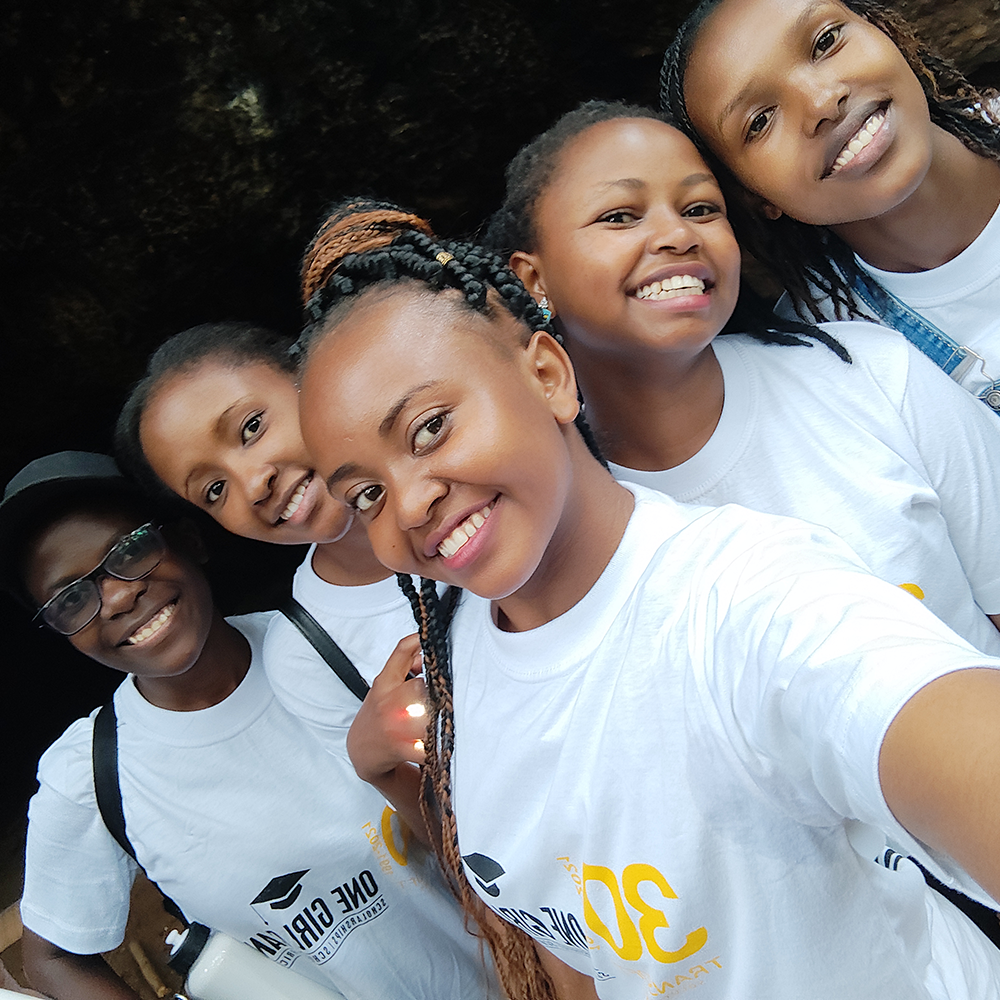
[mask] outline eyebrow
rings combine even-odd
[[[752,91],[756,80],[750,79],[733,99],[729,101],[717,118],[716,127],[721,131],[724,122]],[[800,14],[795,21],[785,33],[786,37],[797,34],[812,17],[817,9],[825,5],[828,0],[813,0]]]
[[[440,380],[432,380],[415,387],[410,390],[391,407],[379,425],[379,436],[384,437],[390,433],[401,413],[418,394],[439,384]],[[336,484],[360,471],[361,467],[358,463],[350,462],[341,465],[324,481],[329,492]]]
[[[433,380],[415,387],[408,392],[392,406],[379,425],[379,435],[385,437],[392,429],[399,416],[416,395],[439,384],[439,380]]]

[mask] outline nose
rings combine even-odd
[[[672,208],[665,207],[650,213],[649,218],[651,224],[648,242],[648,250],[652,253],[668,251],[678,255],[684,255],[693,251],[699,246],[698,228]]]
[[[250,465],[239,472],[240,479],[251,504],[256,505],[267,501],[271,496],[277,477],[277,469],[273,464],[268,463]]]
[[[799,95],[803,116],[803,128],[809,136],[819,132],[826,123],[838,123],[846,112],[850,88],[847,83],[825,65],[820,66],[813,64],[793,81]]]
[[[411,477],[403,482],[395,481],[386,487],[395,494],[395,508],[397,524],[401,530],[408,531],[422,527],[431,519],[434,508],[447,493],[447,488],[441,480],[428,476]]]
[[[99,578],[98,583],[102,603],[100,612],[101,618],[110,619],[120,614],[129,612],[134,609],[137,602],[146,591],[149,581],[145,578],[132,581],[125,581],[109,575],[104,575]]]

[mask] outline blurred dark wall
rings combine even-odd
[[[473,232],[493,207],[502,188],[502,167],[520,145],[582,99],[601,96],[655,104],[661,54],[691,0],[541,0],[531,4],[475,0],[189,0],[7,0],[0,12],[0,331],[4,348],[0,469],[3,483],[30,458],[65,447],[107,450],[117,408],[148,354],[165,336],[198,322],[243,317],[295,332],[297,261],[326,203],[347,193],[374,193],[415,207],[448,236]],[[5,641],[0,702],[4,707],[4,799],[17,813],[31,789],[34,759],[68,722],[106,697],[117,681],[106,669],[69,655],[65,641],[36,636],[13,607],[3,602]],[[994,0],[948,3],[907,0],[906,9],[970,69],[1000,58]],[[257,579],[277,588],[300,554],[269,552],[216,537],[221,581]],[[265,599],[230,587],[223,594],[232,607]]]

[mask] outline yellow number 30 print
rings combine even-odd
[[[661,947],[654,937],[656,929],[669,927],[665,914],[642,898],[638,888],[644,882],[652,883],[665,899],[676,899],[677,895],[660,872],[649,864],[630,864],[622,871],[621,890],[614,872],[607,867],[584,864],[583,869],[583,899],[585,920],[591,930],[610,945],[617,955],[626,961],[636,961],[643,956],[643,943],[653,959],[661,963],[673,963],[688,958],[704,946],[708,938],[707,930],[703,927],[687,934],[683,947],[675,951],[668,951]],[[599,883],[607,888],[613,902],[621,944],[598,914],[588,895],[588,883]],[[625,905],[626,901],[639,915],[638,930]]]

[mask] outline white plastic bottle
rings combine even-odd
[[[171,931],[165,940],[171,947],[169,965],[185,979],[187,992],[191,1000],[346,1000],[334,987],[326,987],[268,959],[253,948],[222,933],[194,923],[182,932]]]

